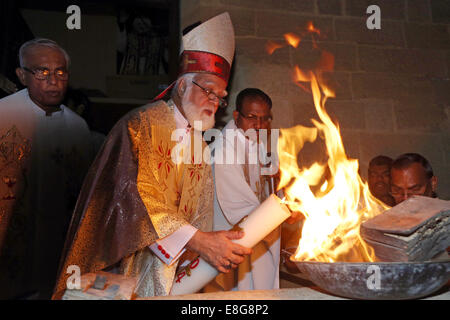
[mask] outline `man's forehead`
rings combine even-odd
[[[253,112],[264,113],[269,114],[271,110],[269,106],[264,100],[259,97],[246,97],[242,102],[242,109],[247,111],[249,112]]]
[[[34,46],[29,48],[24,56],[25,61],[30,64],[37,65],[53,64],[56,63],[61,67],[66,66],[67,62],[65,57],[62,51],[58,49],[44,46]]]
[[[391,172],[392,180],[395,181],[403,181],[418,182],[416,183],[422,182],[427,180],[426,177],[426,173],[424,168],[418,163],[414,163],[404,168],[392,168]]]
[[[377,171],[375,172],[389,171],[390,169],[391,168],[387,165],[371,165],[373,166],[369,166],[369,171]]]
[[[194,77],[194,81],[201,82],[206,85],[211,85],[223,87],[223,89],[225,89],[227,85],[225,81],[219,77],[215,75],[207,73],[199,73]]]

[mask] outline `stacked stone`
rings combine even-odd
[[[414,196],[396,206],[373,218],[363,223],[360,230],[360,234],[367,243],[372,246],[378,259],[381,261],[393,262],[408,261],[426,261],[443,257],[449,259],[446,249],[450,246],[450,201],[420,196]]]

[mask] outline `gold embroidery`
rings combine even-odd
[[[212,229],[213,180],[210,166],[204,163],[198,164],[180,164],[178,168],[171,158],[171,151],[177,142],[171,140],[171,133],[175,130],[174,109],[162,101],[141,111],[139,115],[139,127],[138,132],[130,130],[130,136],[138,163],[137,189],[146,208],[158,238],[165,237],[185,225],[190,224],[203,231],[208,231]],[[144,265],[138,267],[141,281],[137,291],[139,296],[148,295],[164,295],[169,293],[175,273],[177,263],[168,266],[151,254]],[[139,256],[139,252],[149,250],[148,247],[134,254]],[[129,260],[134,265],[137,261]],[[204,141],[203,146],[208,148]]]
[[[25,161],[29,158],[31,151],[31,142],[23,137],[15,125],[14,125],[2,136],[0,138],[0,172],[3,174],[2,181],[6,185],[7,189],[0,199],[1,200],[15,200],[19,197],[16,193],[21,187],[27,184],[22,181],[17,182],[17,177],[24,174],[25,170]]]
[[[20,167],[22,166],[23,162],[29,155],[31,151],[31,144],[29,140],[22,137],[16,126],[14,126],[6,132],[6,134],[0,137],[0,172],[8,166],[14,164],[18,165]]]
[[[174,168],[174,165],[171,158],[171,148],[168,147],[168,144],[161,141],[158,146],[157,145],[156,151],[160,158],[160,160],[158,164],[159,175],[162,180],[166,180],[171,172]]]

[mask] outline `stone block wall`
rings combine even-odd
[[[283,35],[288,32],[300,33],[310,20],[322,32],[318,45],[335,55],[335,70],[332,81],[337,97],[327,101],[326,108],[333,119],[339,123],[348,156],[359,159],[362,177],[366,177],[368,161],[376,155],[383,154],[394,158],[404,152],[417,152],[429,159],[439,180],[439,196],[450,200],[450,1],[446,0],[180,0],[181,29],[199,20],[203,21],[221,12],[229,11],[234,25],[236,36],[236,54],[230,86],[230,106],[223,120],[230,119],[237,93],[247,87],[258,87],[270,95],[274,103],[274,127],[289,127],[299,124],[311,126],[310,118],[316,118],[311,96],[293,83],[292,72],[295,65],[307,66],[315,60],[310,39],[305,39],[297,49],[285,47],[270,55],[264,50],[268,41],[284,42]],[[381,8],[381,30],[369,30],[366,26],[366,8],[374,3]]]

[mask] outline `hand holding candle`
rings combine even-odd
[[[243,237],[232,241],[245,247],[251,248],[264,238],[284,221],[292,215],[287,208],[276,195],[272,194],[244,220],[238,225],[245,233]],[[215,278],[219,272],[203,259],[199,257],[190,264],[187,269],[183,270],[176,275],[171,291],[170,295],[177,295],[195,293]]]
[[[195,235],[191,239],[186,247],[195,252],[200,253],[203,259],[219,271],[224,273],[229,271],[231,264],[237,265],[243,262],[245,255],[251,254],[251,249],[240,244],[236,244],[234,240],[242,238],[245,232],[239,231],[231,231],[233,230],[225,231],[203,232],[198,230]]]

